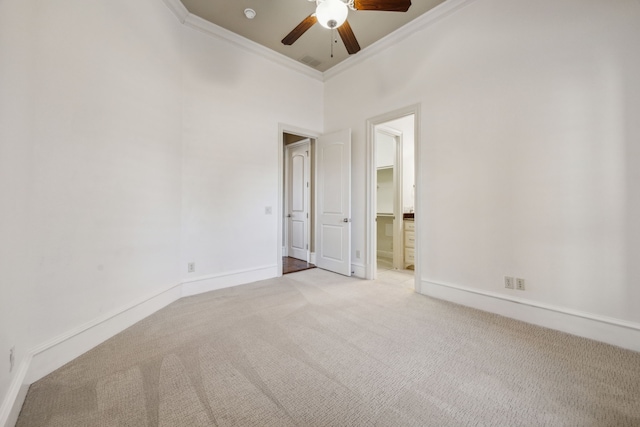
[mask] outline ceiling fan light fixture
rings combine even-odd
[[[342,0],[323,0],[318,3],[316,10],[316,17],[319,23],[324,27],[328,29],[332,29],[340,27],[347,19],[348,11],[347,5]]]

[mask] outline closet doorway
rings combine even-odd
[[[376,261],[378,270],[403,269],[404,257],[402,251],[402,238],[403,186],[402,168],[403,158],[403,132],[386,125],[380,125],[375,127],[376,193]]]
[[[368,132],[367,138],[368,160],[367,207],[367,266],[366,275],[367,279],[388,278],[404,282],[415,289],[416,255],[416,188],[417,118],[418,108],[416,106],[371,119],[367,122]]]

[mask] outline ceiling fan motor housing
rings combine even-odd
[[[318,3],[316,10],[316,16],[320,24],[324,27],[330,29],[336,28],[343,24],[346,21],[348,13],[348,7],[342,0],[325,0]]]

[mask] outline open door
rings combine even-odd
[[[317,267],[348,276],[351,276],[351,130],[348,129],[319,137],[316,144],[317,209],[316,234],[316,263]]]

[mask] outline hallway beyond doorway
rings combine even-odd
[[[282,262],[283,267],[283,275],[286,274],[316,268],[315,264],[307,263],[306,261],[290,257],[282,257],[283,263]]]

